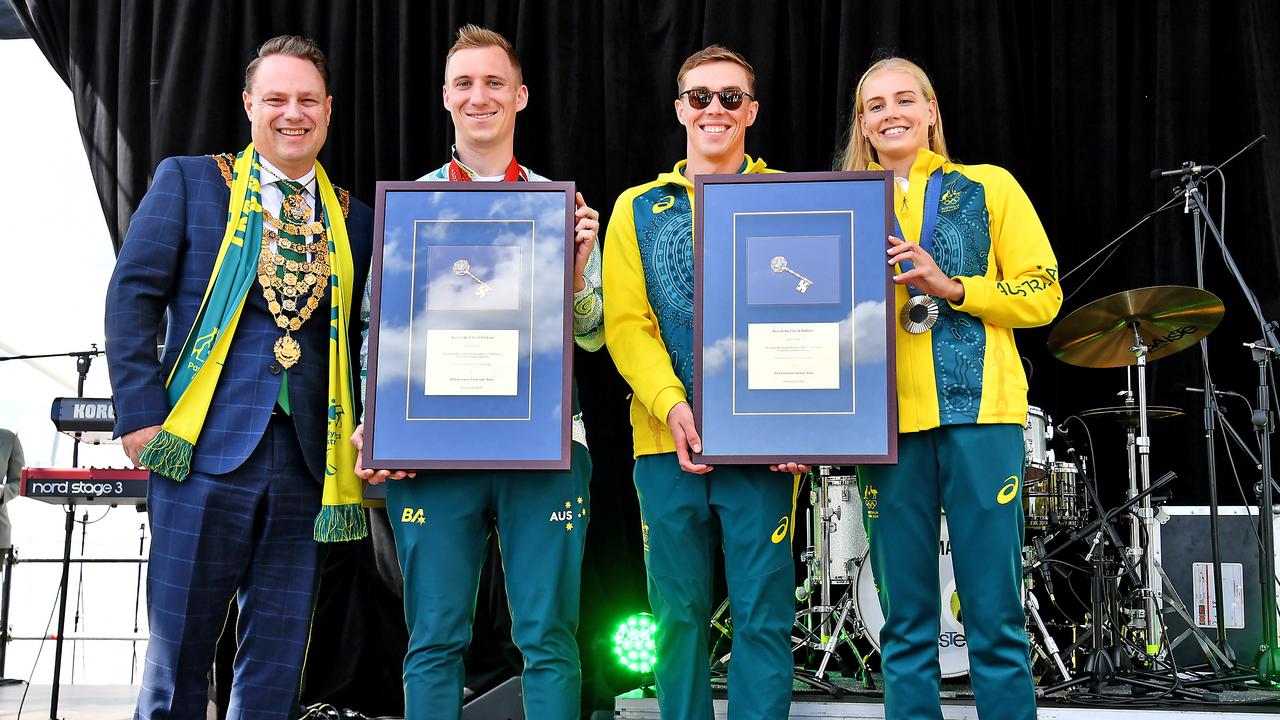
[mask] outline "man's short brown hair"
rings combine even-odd
[[[468,49],[478,49],[490,47],[497,47],[505,51],[516,73],[515,79],[517,84],[522,84],[522,71],[520,63],[513,46],[505,37],[496,31],[473,24],[468,24],[458,29],[456,41],[450,49],[446,57],[445,70],[446,76],[444,80],[448,83],[447,70],[449,62],[458,51]]]
[[[244,91],[251,93],[257,70],[262,60],[273,55],[284,55],[310,61],[316,68],[320,75],[327,95],[329,75],[326,56],[312,39],[294,35],[282,35],[268,40],[259,47],[256,57],[246,66]]]
[[[699,66],[716,62],[728,62],[741,66],[745,72],[749,86],[743,89],[750,93],[754,93],[755,73],[750,63],[740,54],[718,44],[713,44],[693,54],[686,59],[680,68],[677,75],[677,91],[683,91],[683,81],[688,72]]]

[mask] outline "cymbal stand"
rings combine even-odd
[[[1160,553],[1158,533],[1153,532],[1155,520],[1149,493],[1144,493],[1136,512],[1136,520],[1131,527],[1131,546],[1129,550],[1133,557],[1142,559],[1141,586],[1142,614],[1135,618],[1138,627],[1144,628],[1145,650],[1148,656],[1158,655],[1162,645],[1161,595],[1156,561]],[[1131,326],[1134,337],[1133,351],[1137,359],[1138,401],[1138,435],[1134,437],[1132,446],[1138,457],[1136,489],[1131,478],[1131,491],[1145,492],[1150,486],[1150,444],[1146,381],[1146,364],[1149,348],[1142,339],[1138,321],[1132,321]],[[1148,541],[1146,549],[1140,546],[1139,529]]]
[[[1128,550],[1130,558],[1141,561],[1139,594],[1143,605],[1140,614],[1134,613],[1134,627],[1143,629],[1146,656],[1150,662],[1162,653],[1164,621],[1162,616],[1166,594],[1170,596],[1172,609],[1182,615],[1191,632],[1206,651],[1206,656],[1216,673],[1229,674],[1231,661],[1219,648],[1206,640],[1190,618],[1159,563],[1161,552],[1160,535],[1157,531],[1155,515],[1148,490],[1150,486],[1150,440],[1148,426],[1149,419],[1146,384],[1146,357],[1149,350],[1141,336],[1137,320],[1130,322],[1134,335],[1133,351],[1137,359],[1138,401],[1138,434],[1134,437],[1132,425],[1126,429],[1132,443],[1130,469],[1133,470],[1132,454],[1135,450],[1138,458],[1137,479],[1141,501],[1130,529],[1131,544]],[[1132,476],[1130,480],[1131,493],[1134,486]],[[1145,547],[1140,543],[1144,537],[1146,541]]]

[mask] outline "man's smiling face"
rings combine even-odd
[[[699,157],[711,162],[739,156],[744,152],[746,128],[754,123],[759,105],[755,100],[746,98],[736,110],[725,110],[717,94],[706,108],[698,109],[689,104],[688,95],[684,94],[675,101],[678,120],[686,127],[687,153],[690,158]],[[716,61],[697,66],[688,71],[683,80],[682,92],[692,89],[705,89],[717,93],[726,89],[735,89],[748,93],[752,92],[745,69],[738,64],[726,61]]]
[[[443,103],[451,115],[455,129],[456,142],[465,148],[480,149],[511,142],[514,135],[516,114],[525,108],[528,92],[507,54],[502,48],[492,46],[459,50],[449,59],[446,71],[446,81],[443,87]]]
[[[251,123],[251,135],[257,151],[276,167],[294,179],[309,172],[326,140],[332,109],[332,99],[327,93],[323,78],[313,63],[306,59],[277,54],[263,58],[257,68],[252,88],[242,94],[246,113]]]

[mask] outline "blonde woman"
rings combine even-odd
[[[886,258],[894,266],[899,423],[899,464],[858,468],[864,498],[875,498],[875,511],[865,513],[872,564],[886,621],[881,636],[887,717],[940,719],[938,645],[941,612],[937,576],[941,515],[945,511],[978,713],[984,720],[1036,718],[1020,589],[1023,518],[1021,503],[1027,384],[1011,330],[1048,324],[1062,305],[1054,254],[1030,200],[1007,170],[992,165],[957,165],[948,155],[937,96],[927,75],[918,65],[896,56],[873,63],[858,82],[844,170],[886,169],[894,172],[896,228]]]

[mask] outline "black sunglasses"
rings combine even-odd
[[[741,105],[744,97],[754,100],[754,96],[739,89],[729,88],[714,92],[704,88],[695,88],[681,92],[678,98],[688,95],[688,102],[691,107],[698,110],[704,109],[711,104],[713,97],[718,96],[722,107],[728,111],[737,110]]]

